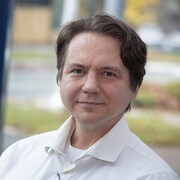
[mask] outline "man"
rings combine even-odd
[[[124,23],[115,18],[105,14],[100,14],[87,18],[74,21],[64,26],[59,35],[57,41],[57,70],[58,68],[57,81],[60,86],[61,99],[65,106],[72,116],[56,131],[49,132],[22,140],[16,143],[6,150],[2,156],[0,162],[0,179],[5,180],[9,180],[13,179],[22,180],[68,179],[73,180],[174,180],[180,179],[167,164],[151,150],[139,139],[135,135],[131,133],[124,118],[124,113],[130,109],[131,103],[135,97],[142,82],[145,71],[146,55],[147,53],[146,46],[136,33],[136,32]]]

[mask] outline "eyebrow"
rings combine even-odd
[[[75,63],[71,64],[69,64],[69,68],[77,67],[80,68],[85,68],[85,66],[81,64]]]
[[[106,67],[102,67],[101,69],[106,70],[110,70],[115,72],[119,74],[121,74],[122,73],[120,69],[116,67],[112,66],[104,66]]]
[[[103,66],[97,69],[104,70],[110,70],[115,72],[119,74],[122,74],[122,71],[118,68],[114,66]],[[78,63],[72,63],[74,64],[69,64],[69,68],[67,69],[72,68],[83,68],[83,69],[87,67],[83,65]]]

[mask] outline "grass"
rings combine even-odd
[[[171,95],[179,101],[180,101],[180,82],[173,82],[175,83],[170,83],[165,85],[165,90]]]
[[[53,130],[59,128],[59,127],[65,120],[70,115],[64,110],[62,110],[58,112],[53,112],[41,109],[36,108],[33,106],[19,106],[15,104],[8,104],[6,108],[5,121],[6,124],[18,128],[21,133],[26,134],[30,134],[41,133],[41,132]]]
[[[135,100],[135,102],[136,106],[140,107],[153,108],[156,104],[156,100],[154,96],[150,93],[146,91],[147,92],[142,92],[138,94]]]
[[[45,61],[43,60],[47,61],[53,59],[57,58],[55,56],[55,52],[54,54],[50,52],[47,51],[42,53],[40,50],[40,52],[36,52],[31,50],[22,50],[24,51],[18,50],[20,51],[12,51],[12,53],[11,57],[13,61],[17,62],[32,61],[41,60]]]
[[[17,128],[21,133],[26,134],[34,134],[52,130],[56,129],[66,120],[69,115],[64,109],[58,112],[52,112],[45,110],[39,109],[31,105],[29,106],[19,106],[15,104],[8,103],[6,110],[6,114],[5,119],[7,125],[13,126]],[[169,125],[162,121],[163,120],[151,111],[147,112],[138,115],[138,116],[131,115],[131,113],[126,115],[129,124],[132,131],[136,134],[145,142],[149,144],[169,144],[180,145],[180,127],[176,128]]]
[[[148,144],[152,144],[152,145],[156,144],[161,145],[180,145],[180,127],[174,127],[164,122],[161,117],[160,118],[157,114],[153,114],[153,112],[149,112],[148,114],[144,115],[140,115],[137,117],[136,117],[129,115],[127,117],[128,123],[132,131],[133,132],[145,142]]]
[[[134,102],[134,106],[141,108],[149,108],[153,109],[155,108],[164,109],[166,110],[167,108],[173,110],[178,110],[180,106],[180,90],[179,92],[180,86],[180,82],[169,82],[171,83],[161,84],[143,84],[140,89]]]

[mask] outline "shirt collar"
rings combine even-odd
[[[87,150],[85,154],[104,161],[115,162],[118,157],[128,142],[131,133],[127,124],[127,123],[123,116],[116,125],[106,134],[100,139],[91,147]],[[52,141],[45,147],[45,151],[48,153],[52,153],[53,152],[58,154],[62,154],[63,153],[67,143],[69,142],[69,139],[71,135],[75,128],[75,124],[74,119],[75,118],[71,117],[66,120],[66,121],[57,131],[57,132]]]
[[[95,158],[100,159],[104,161],[115,162],[118,157],[128,142],[129,138],[131,133],[127,124],[127,123],[123,116],[116,125],[106,134],[93,145],[87,153],[89,155]]]
[[[63,153],[64,150],[68,141],[70,136],[74,130],[75,128],[75,123],[73,118],[71,117],[69,117],[65,122],[57,131],[55,135],[51,141],[45,146],[45,150],[48,154],[49,153],[53,152],[59,154]]]

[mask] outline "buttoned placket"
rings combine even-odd
[[[67,177],[76,166],[76,165],[74,162],[73,165],[65,154],[60,154],[61,169],[61,170],[57,172],[57,174],[58,180],[66,179]]]
[[[54,174],[54,178],[52,179],[58,180],[67,179],[67,176],[70,172],[75,166],[75,164],[71,164],[71,163],[67,156],[65,156],[67,155],[63,153],[56,150],[52,148],[50,148],[46,151],[48,152],[46,153],[53,154],[59,159],[60,165],[61,166],[57,167],[56,172],[56,174]]]
[[[78,165],[87,158],[89,158],[89,156],[85,153],[81,155],[74,163],[70,163],[70,162],[64,153],[64,155],[63,155],[65,163],[64,161],[64,164],[62,160],[62,168],[60,172],[58,172],[58,173],[57,177],[58,176],[60,180],[67,179],[71,174],[74,169],[78,166],[80,166]]]

